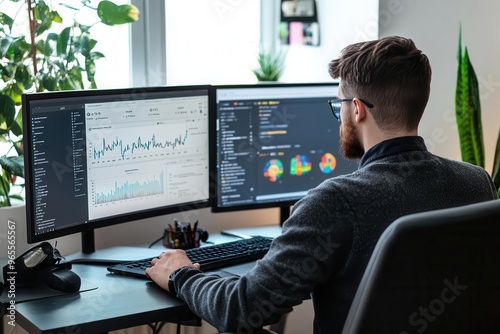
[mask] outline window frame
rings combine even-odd
[[[165,5],[164,0],[132,0],[131,3],[137,7],[141,14],[141,19],[131,25],[130,62],[130,81],[133,87],[156,86],[167,85],[166,60],[166,56]]]

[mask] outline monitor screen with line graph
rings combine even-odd
[[[25,94],[23,98],[26,198],[28,242],[32,243],[79,232],[84,234],[82,249],[84,253],[93,251],[93,230],[101,227],[159,215],[210,206],[209,189],[209,86],[166,87],[71,91]]]

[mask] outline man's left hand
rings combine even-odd
[[[182,267],[188,266],[193,268],[200,269],[200,265],[198,263],[194,264],[191,261],[187,256],[184,250],[177,249],[177,250],[170,252],[165,252],[160,254],[158,258],[154,258],[151,262],[151,267],[146,269],[146,275],[151,278],[154,282],[164,289],[169,291],[168,287],[169,279],[170,274],[174,271]]]

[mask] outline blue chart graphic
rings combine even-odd
[[[184,136],[180,135],[172,140],[158,141],[156,140],[156,136],[154,133],[149,140],[144,140],[140,137],[133,141],[128,143],[117,137],[112,142],[107,142],[105,137],[102,140],[102,144],[100,148],[93,147],[93,160],[104,158],[108,154],[117,150],[121,158],[124,159],[127,154],[134,154],[136,150],[146,151],[169,148],[174,149],[177,147],[185,144],[188,136],[187,128]]]
[[[95,205],[104,204],[119,201],[136,198],[164,194],[164,173],[160,172],[158,180],[155,174],[150,180],[140,181],[131,181],[133,182],[126,181],[120,184],[118,182],[114,182],[114,187],[108,191],[104,192],[95,192]]]

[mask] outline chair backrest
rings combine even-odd
[[[461,207],[414,214],[402,217],[391,224],[381,236],[375,248],[356,294],[343,330],[343,334],[366,333],[393,333],[397,334],[420,333],[487,333],[499,332],[500,326],[500,199]]]

